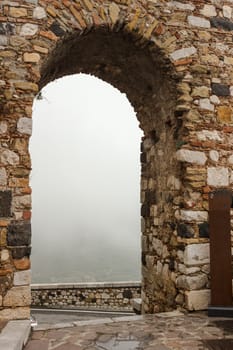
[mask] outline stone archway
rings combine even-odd
[[[30,225],[31,191],[29,187],[30,161],[28,142],[31,130],[31,108],[33,99],[40,88],[50,81],[63,75],[81,72],[94,74],[126,93],[134,107],[144,135],[141,158],[142,166],[141,192],[142,210],[142,295],[144,312],[154,312],[173,309],[178,305],[190,309],[202,309],[207,306],[209,293],[208,252],[208,192],[214,188],[232,186],[231,134],[232,130],[231,87],[232,60],[228,53],[232,48],[228,33],[233,28],[230,16],[231,7],[166,1],[162,4],[140,0],[123,0],[100,2],[85,0],[39,1],[25,0],[1,5],[2,14],[0,26],[1,52],[0,110],[2,118],[0,125],[1,148],[0,169],[1,295],[1,316],[9,318],[24,318],[29,316],[30,292],[29,285]]]

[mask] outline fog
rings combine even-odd
[[[142,134],[133,109],[125,95],[102,80],[82,74],[64,77],[49,84],[42,91],[42,98],[35,99],[33,109],[33,132],[30,144],[30,151],[32,159],[32,170],[31,177],[33,213],[32,218],[32,270],[34,283],[59,282],[74,282],[140,280],[140,161],[140,142]]]

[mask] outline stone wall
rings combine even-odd
[[[2,0],[0,4],[0,247],[1,251],[0,270],[0,317],[13,318],[29,318],[30,291],[28,282],[21,278],[16,284],[18,274],[28,274],[31,238],[30,226],[31,208],[31,190],[29,186],[29,177],[31,165],[28,144],[31,132],[33,100],[40,89],[49,82],[65,75],[83,72],[94,75],[108,82],[126,94],[134,107],[143,132],[141,160],[142,168],[141,186],[142,218],[142,296],[144,313],[170,310],[179,306],[192,310],[202,308],[207,299],[209,284],[208,233],[208,194],[216,188],[233,188],[233,137],[233,112],[232,108],[233,90],[233,44],[232,40],[233,22],[233,5],[231,0],[206,1],[136,0],[95,1],[91,0]]]
[[[32,306],[37,307],[79,308],[87,308],[99,310],[111,310],[132,311],[132,299],[141,297],[141,286],[140,282],[120,282],[118,283],[91,283],[83,284],[85,283],[65,284],[35,284],[31,286],[32,294]]]

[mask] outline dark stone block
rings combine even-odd
[[[175,271],[175,262],[174,258],[171,258],[169,262],[169,270],[171,271]]]
[[[54,21],[50,27],[50,29],[56,36],[60,37],[64,35],[65,33],[65,32],[59,24],[59,22],[58,24],[55,20],[55,23]]]
[[[150,217],[150,208],[149,204],[145,203],[147,204],[143,204],[141,207],[141,216],[144,217]]]
[[[130,299],[131,299],[133,295],[132,296],[132,291],[130,290],[124,290],[123,293],[123,298]]]
[[[11,215],[11,208],[12,196],[12,192],[10,191],[0,191],[0,217],[10,217]]]
[[[149,205],[156,204],[157,204],[156,191],[154,190],[152,191],[146,191],[145,194],[145,202],[149,204]]]
[[[0,35],[14,35],[15,33],[15,25],[8,23],[0,23]]]
[[[206,221],[205,223],[199,224],[199,237],[202,238],[209,238],[209,225]]]
[[[13,223],[8,227],[7,242],[8,246],[27,246],[31,244],[31,225],[30,223],[20,222],[15,222],[17,223]]]
[[[11,249],[13,259],[22,259],[24,257],[30,257],[31,251],[31,247],[16,247]]]
[[[177,227],[177,232],[179,237],[186,238],[190,238],[194,237],[194,232],[192,228],[184,224],[179,224]]]
[[[141,163],[146,163],[147,161],[146,153],[144,152],[142,153],[141,153],[140,157]]]
[[[216,28],[220,28],[228,31],[232,31],[233,29],[233,22],[232,22],[229,20],[219,17],[214,17],[210,19],[211,26]]]
[[[230,89],[228,85],[221,84],[217,83],[212,83],[211,85],[213,94],[217,95],[218,96],[230,96]]]
[[[141,261],[143,266],[146,266],[146,254],[144,253],[142,253],[141,257]]]

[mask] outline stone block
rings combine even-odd
[[[5,168],[0,168],[0,186],[6,186],[7,184],[7,174]]]
[[[201,98],[199,102],[199,105],[201,109],[210,111],[214,111],[215,107],[210,101],[210,99],[206,98]]]
[[[17,18],[24,17],[28,16],[27,15],[27,9],[25,8],[16,7],[10,6],[9,9],[9,16]]]
[[[200,275],[200,273],[194,276],[179,276],[176,281],[177,288],[180,288],[186,290],[199,290],[205,287],[208,282],[208,278],[206,274],[201,273]]]
[[[31,244],[31,224],[29,223],[20,222],[17,222],[10,224],[8,227],[7,242],[9,246],[27,246]]]
[[[215,141],[222,141],[222,137],[220,137],[219,132],[216,130],[201,130],[203,131],[198,131],[197,134],[198,139],[202,141],[212,140]]]
[[[230,87],[227,85],[216,83],[212,83],[211,86],[213,94],[219,96],[230,96]]]
[[[17,125],[17,129],[20,133],[25,134],[31,135],[32,129],[32,119],[30,118],[23,117],[19,119]]]
[[[19,271],[14,273],[14,277],[13,282],[14,286],[18,286],[29,285],[31,284],[31,270],[28,270],[24,271]]]
[[[193,47],[183,48],[175,51],[170,55],[171,57],[174,61],[177,60],[191,56],[195,54],[196,54],[197,51],[195,47],[191,46]]]
[[[0,319],[12,320],[13,318],[14,320],[21,319],[30,319],[30,307],[17,307],[15,308],[6,308],[2,310],[0,310]]]
[[[28,286],[21,286],[19,287],[14,287],[9,290],[6,294],[3,299],[3,306],[10,307],[29,306],[30,306],[31,300],[31,296],[30,287]]]
[[[210,22],[209,20],[203,19],[205,18],[190,15],[189,17],[188,15],[188,21],[189,25],[198,27],[203,28],[209,28],[211,27]]]
[[[210,290],[198,290],[196,291],[189,291],[185,292],[185,300],[186,308],[190,311],[196,311],[205,310],[207,309],[210,302]]]
[[[220,28],[228,31],[232,31],[233,29],[233,22],[228,19],[227,19],[220,17],[212,17],[211,19],[210,17],[210,22],[212,27]]]
[[[209,248],[209,243],[202,243],[200,244],[194,244],[188,245],[185,247],[184,256],[184,264],[188,266],[202,265],[210,263],[209,262],[210,257]]]
[[[47,16],[45,9],[42,7],[38,6],[34,9],[33,13],[33,17],[36,19],[40,19],[38,20],[46,18]]]
[[[22,25],[20,33],[21,36],[34,36],[38,31],[38,25],[30,23],[24,23],[26,24]]]
[[[19,164],[19,155],[14,152],[8,149],[3,150],[5,151],[1,151],[0,160],[1,163],[5,165],[15,165]]]
[[[207,17],[213,17],[217,16],[216,9],[214,5],[204,5],[203,9],[200,11],[202,15],[206,16]]]
[[[10,217],[11,215],[11,210],[12,196],[12,192],[10,191],[0,191],[0,217]]]
[[[207,158],[204,152],[188,150],[186,149],[182,149],[176,152],[176,156],[179,161],[191,163],[200,165],[204,165],[206,163],[207,159]]]
[[[24,258],[28,258],[30,256],[31,252],[31,248],[27,246],[23,247],[15,247],[11,248],[11,251],[13,259],[20,260]]]
[[[229,184],[229,173],[228,168],[222,167],[208,167],[207,172],[207,183],[209,186],[220,187],[228,186]]]
[[[40,60],[40,55],[37,53],[35,53],[25,52],[23,56],[24,62],[29,63],[38,63]]]
[[[221,106],[217,107],[217,117],[219,122],[224,123],[231,123],[232,121],[232,111],[231,107],[227,106]]]
[[[192,222],[200,222],[207,221],[208,217],[208,212],[204,211],[185,210],[184,210],[181,210],[180,215],[181,219],[185,221]]]

